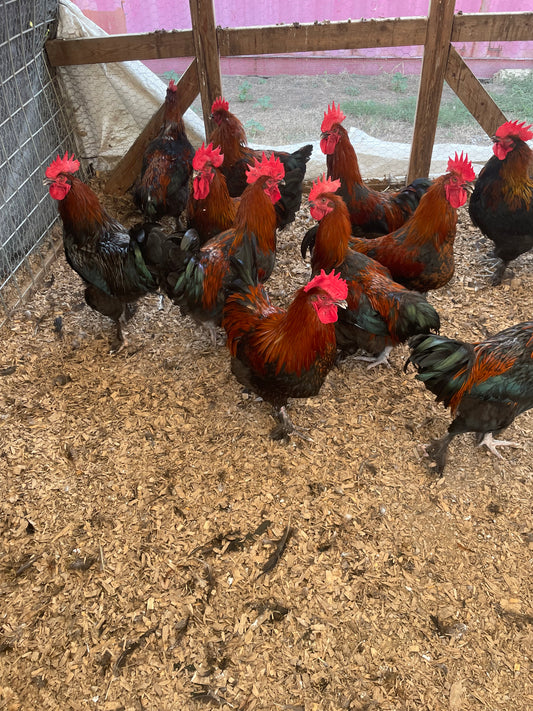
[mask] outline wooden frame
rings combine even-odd
[[[193,61],[178,83],[184,110],[201,94],[206,135],[210,130],[210,105],[221,89],[219,57],[396,46],[424,45],[424,53],[407,182],[417,177],[428,176],[443,85],[445,80],[489,136],[506,118],[470,70],[451,42],[510,41],[533,41],[533,13],[493,13],[455,14],[455,0],[430,0],[428,17],[367,20],[238,28],[216,28],[213,0],[189,0],[193,30],[186,30],[68,40],[49,40],[45,47],[52,66],[178,57],[195,57]],[[111,191],[123,192],[131,186],[131,176],[138,174],[144,148],[157,131],[160,115],[158,111],[111,175],[106,187]]]

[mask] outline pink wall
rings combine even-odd
[[[420,72],[422,47],[406,47],[353,50],[307,54],[253,57],[223,58],[221,64],[222,74],[248,74],[255,75],[337,73],[343,71],[357,74],[373,74],[385,71],[400,71],[406,74]],[[224,1],[214,0],[216,23],[223,27],[255,26],[268,24],[370,18],[398,17],[397,0],[315,0],[272,0],[268,3],[245,0]],[[170,0],[74,0],[87,16],[111,34],[148,32],[158,29],[191,29],[189,2]],[[480,42],[455,45],[477,77],[489,77],[502,68],[533,68],[533,42]],[[531,0],[456,0],[456,12],[510,12],[531,11]],[[171,69],[180,73],[188,66],[189,60],[185,58],[145,62],[158,74]],[[412,0],[409,4],[409,16],[426,16],[429,8],[429,0]]]

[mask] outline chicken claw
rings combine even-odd
[[[359,360],[369,362],[367,369],[370,369],[383,364],[390,368],[392,367],[388,359],[388,357],[392,350],[392,346],[388,346],[383,349],[383,351],[375,357],[367,356],[356,356],[354,360]]]
[[[284,406],[282,406],[276,413],[277,419],[279,420],[279,424],[271,431],[271,438],[276,441],[284,440],[289,441],[291,434],[295,435],[308,442],[313,442],[312,438],[304,432],[304,428],[296,428],[290,419]]]
[[[478,446],[486,446],[490,452],[500,459],[502,459],[502,455],[497,449],[498,446],[511,446],[520,448],[523,446],[518,443],[510,441],[500,440],[494,439],[491,432],[486,433],[478,444]]]

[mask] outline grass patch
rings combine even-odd
[[[523,78],[510,78],[502,80],[502,91],[489,92],[502,111],[511,119],[522,120],[526,120],[529,124],[533,119],[533,71]]]
[[[347,101],[341,103],[341,109],[347,115],[355,117],[381,117],[385,119],[396,121],[403,121],[413,123],[415,114],[417,101],[416,97],[404,97],[393,104],[385,104],[381,102],[373,100]]]

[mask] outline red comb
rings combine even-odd
[[[475,173],[471,163],[468,158],[467,154],[462,152],[459,157],[456,151],[454,158],[450,157],[447,166],[447,172],[454,172],[459,174],[464,182],[470,182],[476,179]]]
[[[500,126],[497,130],[495,135],[499,138],[503,138],[509,136],[514,136],[519,138],[524,141],[527,141],[533,138],[533,132],[529,130],[533,126],[531,125],[525,126],[525,121],[521,123],[517,121],[508,121]]]
[[[47,178],[54,180],[62,173],[74,173],[80,168],[80,162],[75,158],[73,153],[70,159],[68,156],[68,151],[66,151],[62,159],[58,154],[56,159],[49,165],[45,171],[45,174]]]
[[[282,180],[285,174],[285,170],[283,164],[279,159],[275,157],[273,152],[268,160],[264,152],[263,152],[261,161],[254,157],[254,165],[247,168],[247,183],[251,184],[256,182],[260,176],[266,176],[271,177],[277,180]]]
[[[318,198],[322,193],[335,193],[341,185],[340,179],[334,180],[330,178],[326,179],[324,173],[321,178],[319,177],[313,184],[309,194],[308,201],[312,202]]]
[[[169,81],[168,90],[175,92],[177,91],[177,86],[174,81],[175,80],[171,80]]]
[[[346,117],[340,108],[340,105],[335,106],[333,101],[330,107],[329,105],[327,112],[324,112],[324,117],[323,121],[321,125],[321,133],[329,132],[334,124],[340,124]]]
[[[218,110],[222,110],[227,111],[229,110],[229,104],[223,97],[219,96],[214,101],[211,108],[211,113],[213,113]]]
[[[341,277],[340,273],[336,275],[333,269],[328,275],[323,268],[320,273],[313,278],[304,288],[304,291],[307,292],[315,287],[320,288],[327,292],[334,301],[345,300],[349,291],[345,280]]]
[[[206,148],[203,142],[202,145],[197,150],[192,161],[193,170],[201,170],[208,164],[218,168],[222,165],[224,158],[223,154],[221,152],[221,147],[219,146],[214,150],[213,145],[211,142]]]

